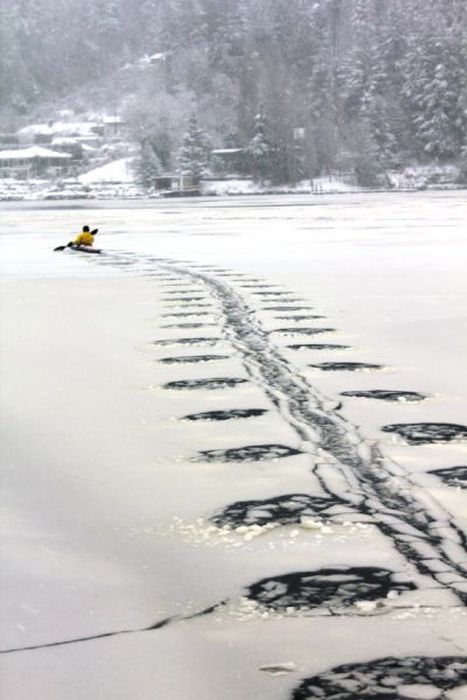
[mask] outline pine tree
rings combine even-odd
[[[405,99],[405,108],[410,118],[412,150],[414,155],[424,158],[445,159],[455,157],[459,153],[467,125],[467,118],[463,97],[466,93],[467,77],[466,71],[467,59],[465,36],[461,25],[455,24],[446,12],[446,7],[435,6],[430,8],[419,8],[421,12],[419,26],[412,31],[404,63],[404,76],[403,95]]]
[[[149,189],[154,187],[154,178],[161,174],[162,168],[160,160],[152,145],[149,140],[145,140],[139,145],[141,146],[140,157],[136,165],[136,179],[143,187]]]
[[[263,183],[266,177],[270,177],[272,173],[272,169],[273,149],[267,134],[267,124],[263,113],[259,112],[255,117],[254,133],[245,150],[246,155],[251,164],[251,169],[254,179]]]
[[[179,150],[177,160],[179,168],[181,174],[190,176],[193,185],[198,185],[207,168],[208,154],[209,150],[207,144],[207,139],[202,129],[198,126],[198,122],[195,113],[189,119],[187,132],[183,136],[182,144]]]

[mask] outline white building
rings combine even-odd
[[[65,174],[73,157],[68,153],[55,151],[38,146],[32,146],[28,148],[0,151],[0,177],[7,178],[27,179],[33,177],[39,177],[43,176],[48,177]]]

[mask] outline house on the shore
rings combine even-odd
[[[215,174],[223,176],[234,174],[244,173],[246,166],[246,156],[245,149],[237,147],[238,148],[225,148],[212,150],[210,156],[212,170]]]
[[[32,146],[28,148],[20,148],[0,151],[0,177],[22,179],[46,177],[47,178],[65,175],[68,173],[73,160],[72,155],[68,153],[60,152],[45,148],[41,146]]]
[[[123,119],[120,115],[107,115],[102,118],[102,122],[103,132],[106,137],[120,137],[125,131],[127,125]]]
[[[167,173],[153,178],[154,191],[166,197],[185,196],[195,195],[199,194],[199,187],[193,183],[193,178],[187,174],[171,174]]]

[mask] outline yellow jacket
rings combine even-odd
[[[81,245],[92,246],[94,241],[94,236],[89,232],[82,232],[77,235],[77,237],[73,240],[73,244],[77,245]]]

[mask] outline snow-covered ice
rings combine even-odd
[[[438,427],[467,425],[466,204],[462,192],[242,197],[168,201],[2,205],[1,405],[6,536],[2,564],[2,650],[21,650],[0,656],[6,698],[166,698],[170,700],[257,698],[267,700],[332,697],[355,700],[368,688],[392,698],[467,698],[466,555],[467,520],[462,475],[467,463],[467,442]],[[51,252],[85,224],[100,228],[95,242],[106,251],[101,256]],[[373,390],[420,393],[420,400],[391,400],[359,394]],[[380,364],[383,371],[336,365],[336,371],[319,370],[322,362]],[[382,428],[402,424],[413,425],[412,441]],[[459,467],[458,481],[440,471]]]

